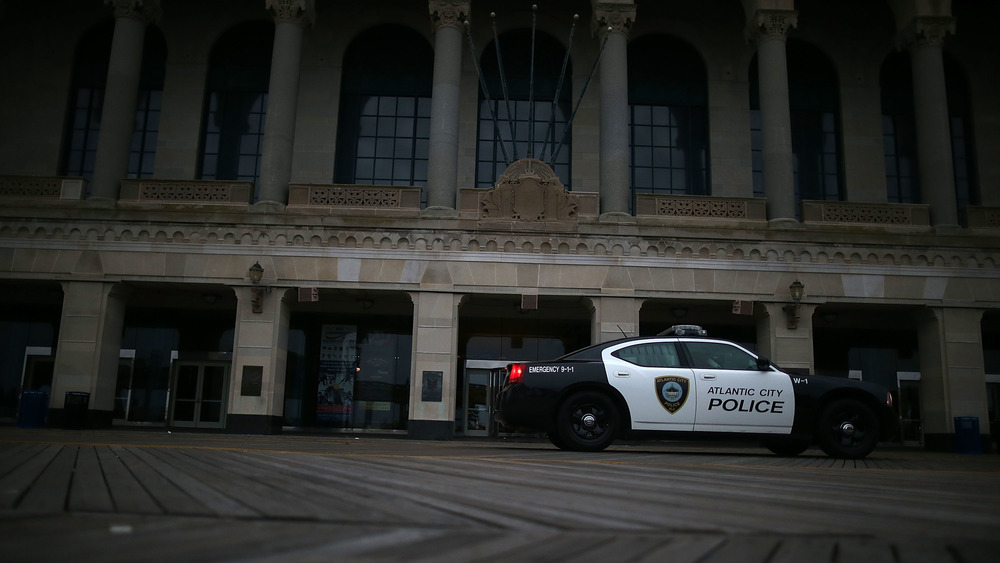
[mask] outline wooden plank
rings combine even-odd
[[[62,446],[53,445],[49,446],[40,446],[32,452],[31,456],[2,478],[0,478],[0,508],[15,508],[21,499],[44,469],[59,452]]]
[[[219,476],[216,472],[206,471],[193,466],[189,463],[183,463],[183,457],[176,451],[163,449],[155,450],[151,449],[143,450],[136,449],[134,453],[149,464],[168,466],[174,469],[166,474],[167,478],[192,497],[196,498],[215,514],[222,516],[239,517],[249,517],[260,516],[260,513],[254,510],[233,496],[221,492],[213,483],[219,482]]]
[[[32,444],[19,443],[21,444],[14,444],[0,451],[0,478],[1,478],[38,453],[44,446]]]
[[[169,514],[200,515],[212,514],[211,510],[179,488],[162,474],[160,469],[170,470],[160,464],[151,464],[136,455],[136,451],[142,448],[112,446],[112,450],[116,453],[135,478],[154,499],[164,512]]]
[[[68,494],[78,450],[77,446],[63,446],[52,460],[41,472],[24,495],[21,503],[25,508],[30,507],[31,511],[50,512],[63,512],[66,507]]]
[[[91,446],[80,446],[69,492],[68,508],[73,511],[102,512],[110,512],[114,510],[114,504],[102,471],[95,447]]]
[[[135,514],[162,514],[163,510],[137,479],[126,467],[118,455],[109,446],[100,446],[95,450],[111,497],[115,508],[119,512]]]

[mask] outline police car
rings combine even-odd
[[[509,429],[544,432],[558,448],[580,451],[601,451],[620,438],[699,439],[714,437],[756,440],[778,455],[797,455],[815,443],[829,456],[840,458],[863,458],[873,450],[879,440],[892,437],[896,420],[889,391],[873,383],[832,377],[787,374],[769,361],[732,342],[708,337],[705,331],[696,325],[679,325],[652,337],[625,338],[584,348],[552,361],[508,364],[496,406],[498,420]]]

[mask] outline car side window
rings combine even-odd
[[[708,342],[686,342],[685,345],[692,358],[695,368],[738,370],[757,370],[756,359],[752,356],[739,348],[722,343]]]
[[[638,344],[615,351],[612,355],[630,363],[646,367],[680,367],[681,363],[675,344],[668,342]]]

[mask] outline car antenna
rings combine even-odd
[[[628,336],[625,332],[620,326],[621,325],[616,325],[622,333],[623,335],[623,337],[628,338]]]

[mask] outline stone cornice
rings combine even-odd
[[[466,0],[429,0],[428,6],[432,27],[435,32],[439,29],[445,27],[452,27],[461,28],[465,20],[469,19],[471,15],[470,1]]]
[[[745,34],[747,40],[755,44],[770,40],[776,40],[785,41],[790,30],[797,27],[798,12],[787,10],[757,10],[749,21]]]
[[[905,49],[930,45],[942,46],[944,42],[946,35],[954,35],[956,30],[956,23],[955,18],[946,16],[921,16],[913,19],[897,34],[897,44],[900,49]]]
[[[637,9],[635,5],[596,1],[593,5],[592,32],[594,36],[601,36],[607,33],[619,33],[628,34],[636,18]]]
[[[301,26],[312,25],[315,19],[315,11],[314,0],[265,0],[265,7],[272,15],[276,24],[281,23],[290,23]]]
[[[158,22],[162,14],[161,4],[161,0],[104,0],[104,4],[111,5],[115,19],[123,17],[134,19],[146,24],[154,24]]]

